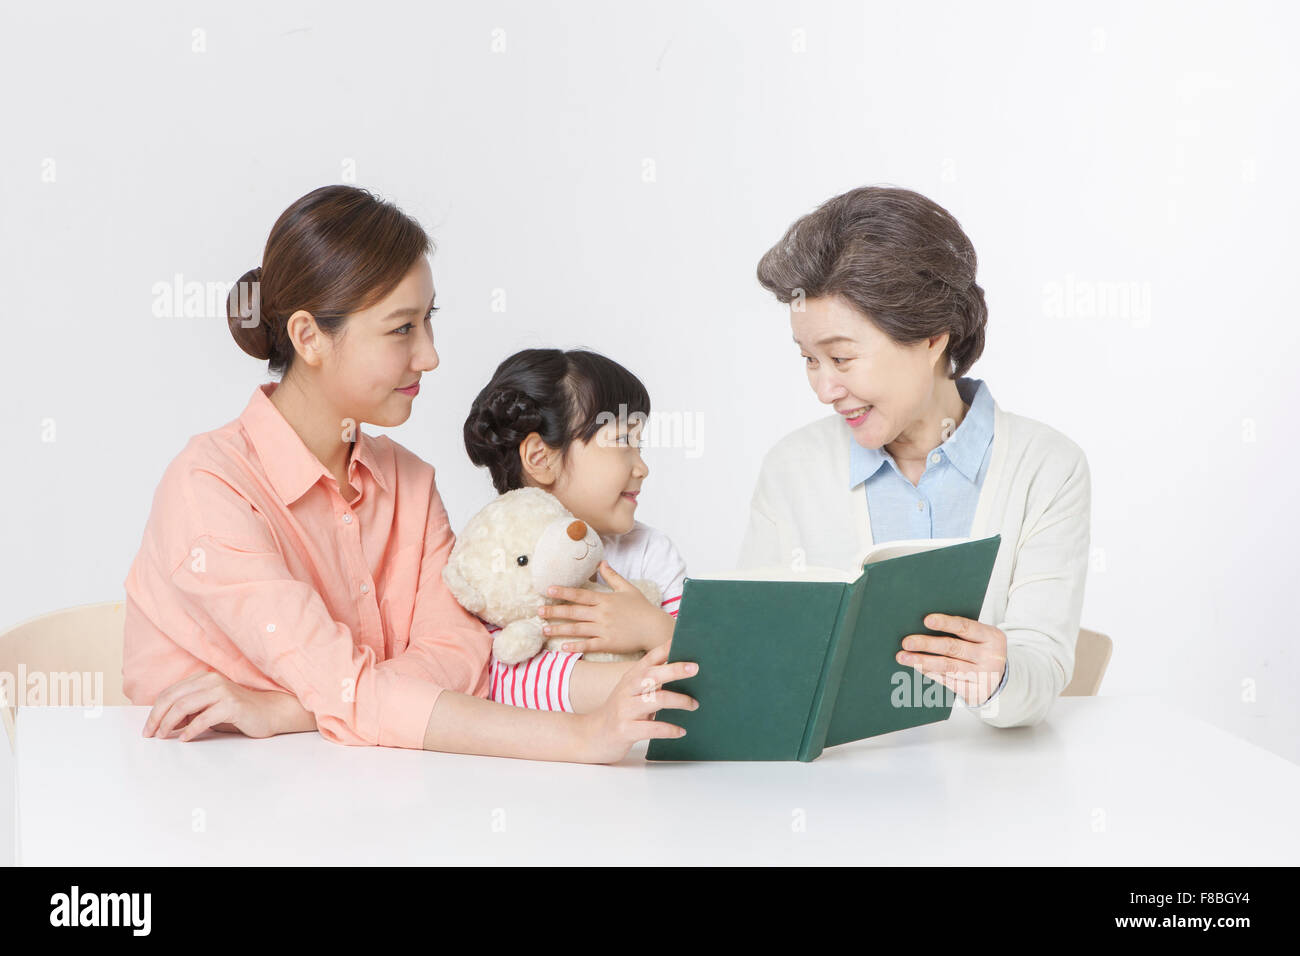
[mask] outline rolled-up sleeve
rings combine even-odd
[[[292,575],[266,521],[217,475],[195,472],[185,486],[195,530],[188,538],[187,554],[171,569],[170,579],[189,619],[205,631],[223,633],[255,667],[293,695],[315,716],[321,735],[335,743],[421,749],[429,716],[444,686],[423,673],[418,677],[378,660],[372,648],[357,645],[348,626],[333,618],[316,588]],[[201,528],[222,527],[221,534]]]
[[[443,687],[480,697],[489,697],[490,681],[488,662],[491,656],[492,639],[483,622],[459,604],[443,581],[442,574],[456,540],[436,485],[432,485],[415,602],[407,648],[384,663],[394,672],[431,681]]]
[[[985,723],[997,727],[1032,725],[1042,720],[1073,674],[1075,649],[1081,617],[1090,549],[1090,472],[1082,449],[1078,454],[1055,495],[1017,548],[1003,620],[995,625],[1006,634],[1008,644],[1005,679],[1001,691],[974,711]]]

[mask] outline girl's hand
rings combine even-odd
[[[566,618],[576,623],[546,625],[543,632],[547,638],[572,637],[585,639],[565,642],[561,649],[566,651],[627,653],[648,650],[671,638],[675,618],[651,604],[639,590],[615,572],[607,562],[601,561],[599,574],[614,591],[607,593],[580,588],[554,587],[547,590],[549,595],[572,603],[541,606],[538,613],[543,619]]]
[[[915,634],[904,636],[901,645],[904,650],[895,655],[899,663],[912,666],[925,675],[951,689],[971,707],[978,707],[988,700],[1000,684],[1006,665],[1007,642],[1005,633],[998,628],[969,618],[940,614],[929,614],[924,621],[925,626],[935,630],[943,630],[954,636],[938,636]]]
[[[285,698],[289,698],[301,710],[294,696],[282,692],[253,690],[234,683],[214,670],[183,679],[167,688],[158,695],[143,728],[143,735],[166,738],[179,731],[179,739],[188,741],[209,729],[222,732],[242,733],[247,737],[262,738],[285,732],[288,710]]]
[[[636,741],[660,737],[681,737],[686,732],[674,724],[652,720],[657,710],[670,708],[694,710],[699,706],[695,699],[682,693],[662,690],[662,684],[694,675],[698,670],[696,663],[684,662],[665,664],[670,646],[666,643],[652,649],[625,672],[602,707],[580,717],[585,723],[586,739],[584,760],[594,763],[610,763],[620,761]]]

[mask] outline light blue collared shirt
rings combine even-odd
[[[994,422],[993,399],[984,381],[966,377],[955,382],[961,399],[970,406],[959,427],[941,444],[927,455],[925,470],[916,486],[902,474],[892,456],[884,449],[866,449],[850,436],[850,490],[865,481],[873,543],[909,539],[952,538],[969,537],[976,507],[991,456]],[[997,696],[1005,685],[1007,673],[1005,669],[1002,680],[989,700]]]

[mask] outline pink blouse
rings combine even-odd
[[[435,468],[388,438],[358,432],[348,466],[348,482],[361,493],[350,505],[341,495],[336,481],[270,401],[276,382],[259,386],[238,420],[194,437],[168,467],[155,493],[142,544],[125,581],[124,693],[134,704],[152,704],[161,691],[185,677],[212,670],[247,688],[292,692],[315,717],[322,736],[335,743],[421,748],[428,718],[443,688],[487,698],[491,639],[483,623],[455,600],[440,577],[455,539],[435,484]]]

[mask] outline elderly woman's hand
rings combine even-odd
[[[895,656],[899,663],[912,666],[926,676],[943,684],[960,696],[968,706],[976,707],[987,701],[1000,684],[1005,669],[1007,648],[1006,634],[998,628],[968,618],[941,614],[929,614],[924,621],[925,626],[951,635],[936,636],[912,633],[902,639],[902,651]]]

